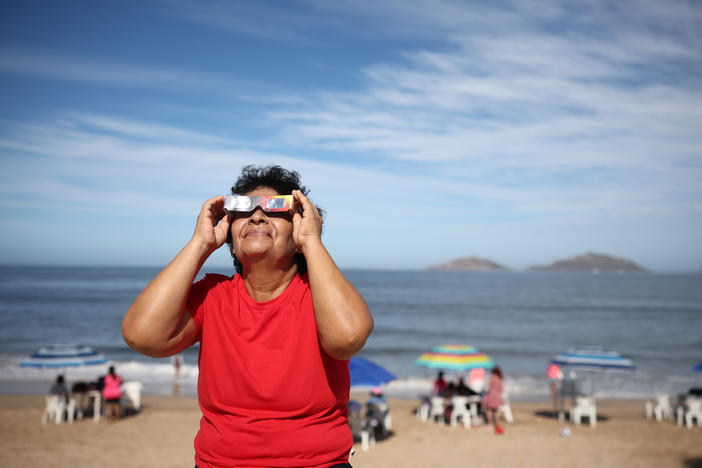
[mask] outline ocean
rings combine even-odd
[[[702,360],[702,274],[531,272],[402,271],[350,270],[344,272],[365,298],[375,319],[375,329],[360,355],[381,364],[399,377],[389,385],[387,393],[411,397],[427,389],[436,372],[414,365],[415,358],[435,345],[449,343],[469,344],[488,354],[504,371],[506,388],[513,399],[536,399],[547,397],[545,370],[551,358],[572,347],[598,346],[616,350],[634,361],[635,372],[597,374],[594,388],[601,397],[645,398],[660,392],[672,394],[683,393],[693,386],[702,386],[702,373],[694,373],[693,366]],[[113,364],[125,379],[143,381],[146,394],[195,394],[197,375],[197,345],[183,352],[184,364],[176,384],[171,360],[147,358],[127,348],[120,334],[122,316],[137,293],[159,272],[157,268],[101,267],[35,267],[1,266],[0,271],[0,393],[44,393],[57,374],[64,373],[68,381],[94,380]],[[110,359],[109,364],[79,368],[41,369],[19,367],[19,362],[43,346],[66,341],[90,346]],[[210,270],[228,275],[232,271]]]

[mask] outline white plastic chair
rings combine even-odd
[[[427,422],[428,418],[430,406],[429,397],[422,397],[420,405],[416,412],[416,417],[423,422]]]
[[[384,415],[384,426],[386,430],[388,432],[392,430],[392,417],[389,408],[386,408]]]
[[[139,411],[141,408],[141,400],[140,398],[143,385],[141,382],[135,381],[129,381],[121,384],[122,396],[122,401],[124,399],[125,407],[130,407],[136,411]]]
[[[651,401],[647,401],[646,406],[646,413],[648,420],[654,417],[658,421],[673,419],[673,412],[668,395],[664,394],[657,394],[655,404]]]
[[[683,419],[688,430],[692,428],[692,420],[696,418],[697,425],[702,427],[702,399],[688,396],[685,400],[684,405],[678,407],[677,422],[678,426],[681,426]]]
[[[360,415],[361,407],[361,404],[349,405],[349,424],[353,435],[361,438],[361,446],[363,451],[368,451],[371,445],[375,445],[375,438],[374,431],[369,431],[366,422]]]
[[[575,425],[580,425],[582,416],[586,416],[589,418],[590,426],[595,428],[597,419],[597,415],[595,398],[591,396],[576,396],[575,400],[575,404],[571,410],[571,419]]]
[[[62,396],[54,395],[49,395],[45,397],[46,404],[42,418],[42,423],[46,424],[50,419],[57,424],[62,424],[64,421],[64,412],[66,416],[66,422],[71,423],[73,422],[76,404],[74,398],[70,398],[68,404]]]
[[[514,423],[514,419],[509,401],[509,395],[504,391],[502,395],[504,404],[498,407],[498,414],[502,412],[506,421],[511,424]]]
[[[462,420],[464,428],[469,429],[471,426],[471,414],[468,408],[468,398],[464,396],[455,396],[451,398],[451,403],[453,407],[450,418],[450,427],[456,427],[459,416]]]
[[[62,423],[63,417],[63,409],[60,404],[58,395],[50,395],[45,397],[46,404],[42,418],[42,424],[47,424],[49,419],[53,420],[54,422],[58,424]]]
[[[430,399],[430,406],[428,418],[432,423],[437,416],[441,425],[445,425],[445,398],[438,396],[432,396]]]

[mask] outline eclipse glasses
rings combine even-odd
[[[248,212],[253,211],[256,207],[260,207],[264,212],[285,212],[295,210],[293,195],[259,196],[225,195],[223,208],[226,213],[240,212]]]

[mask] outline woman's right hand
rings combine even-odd
[[[223,208],[224,204],[224,196],[222,195],[207,200],[203,205],[199,214],[193,235],[192,240],[198,242],[207,249],[209,253],[213,252],[225,243],[230,228],[231,216],[226,213]]]

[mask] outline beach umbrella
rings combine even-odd
[[[572,348],[554,357],[551,362],[571,371],[586,371],[588,375],[590,394],[594,394],[595,390],[595,378],[590,378],[594,375],[596,377],[603,373],[612,372],[620,372],[633,371],[635,368],[632,361],[615,351],[599,347],[588,347],[584,348]]]
[[[480,352],[474,346],[459,344],[445,344],[436,346],[429,351],[424,353],[415,360],[415,364],[432,369],[447,371],[455,371],[459,372],[466,371],[477,368],[490,369],[494,367],[494,362],[487,354]]]
[[[51,368],[58,368],[97,365],[107,363],[108,359],[103,355],[97,352],[89,346],[74,344],[72,343],[62,342],[52,345],[43,347],[26,359],[20,361],[20,367]]]
[[[370,360],[358,356],[354,356],[349,361],[350,386],[379,386],[395,379],[396,376],[383,367]]]
[[[702,362],[698,363],[695,367],[694,365],[694,370],[700,372],[702,372]]]
[[[560,366],[569,368],[593,371],[618,370],[629,371],[635,368],[631,360],[623,356],[618,352],[597,347],[589,347],[587,348],[577,348],[571,349],[554,357],[551,362]]]

